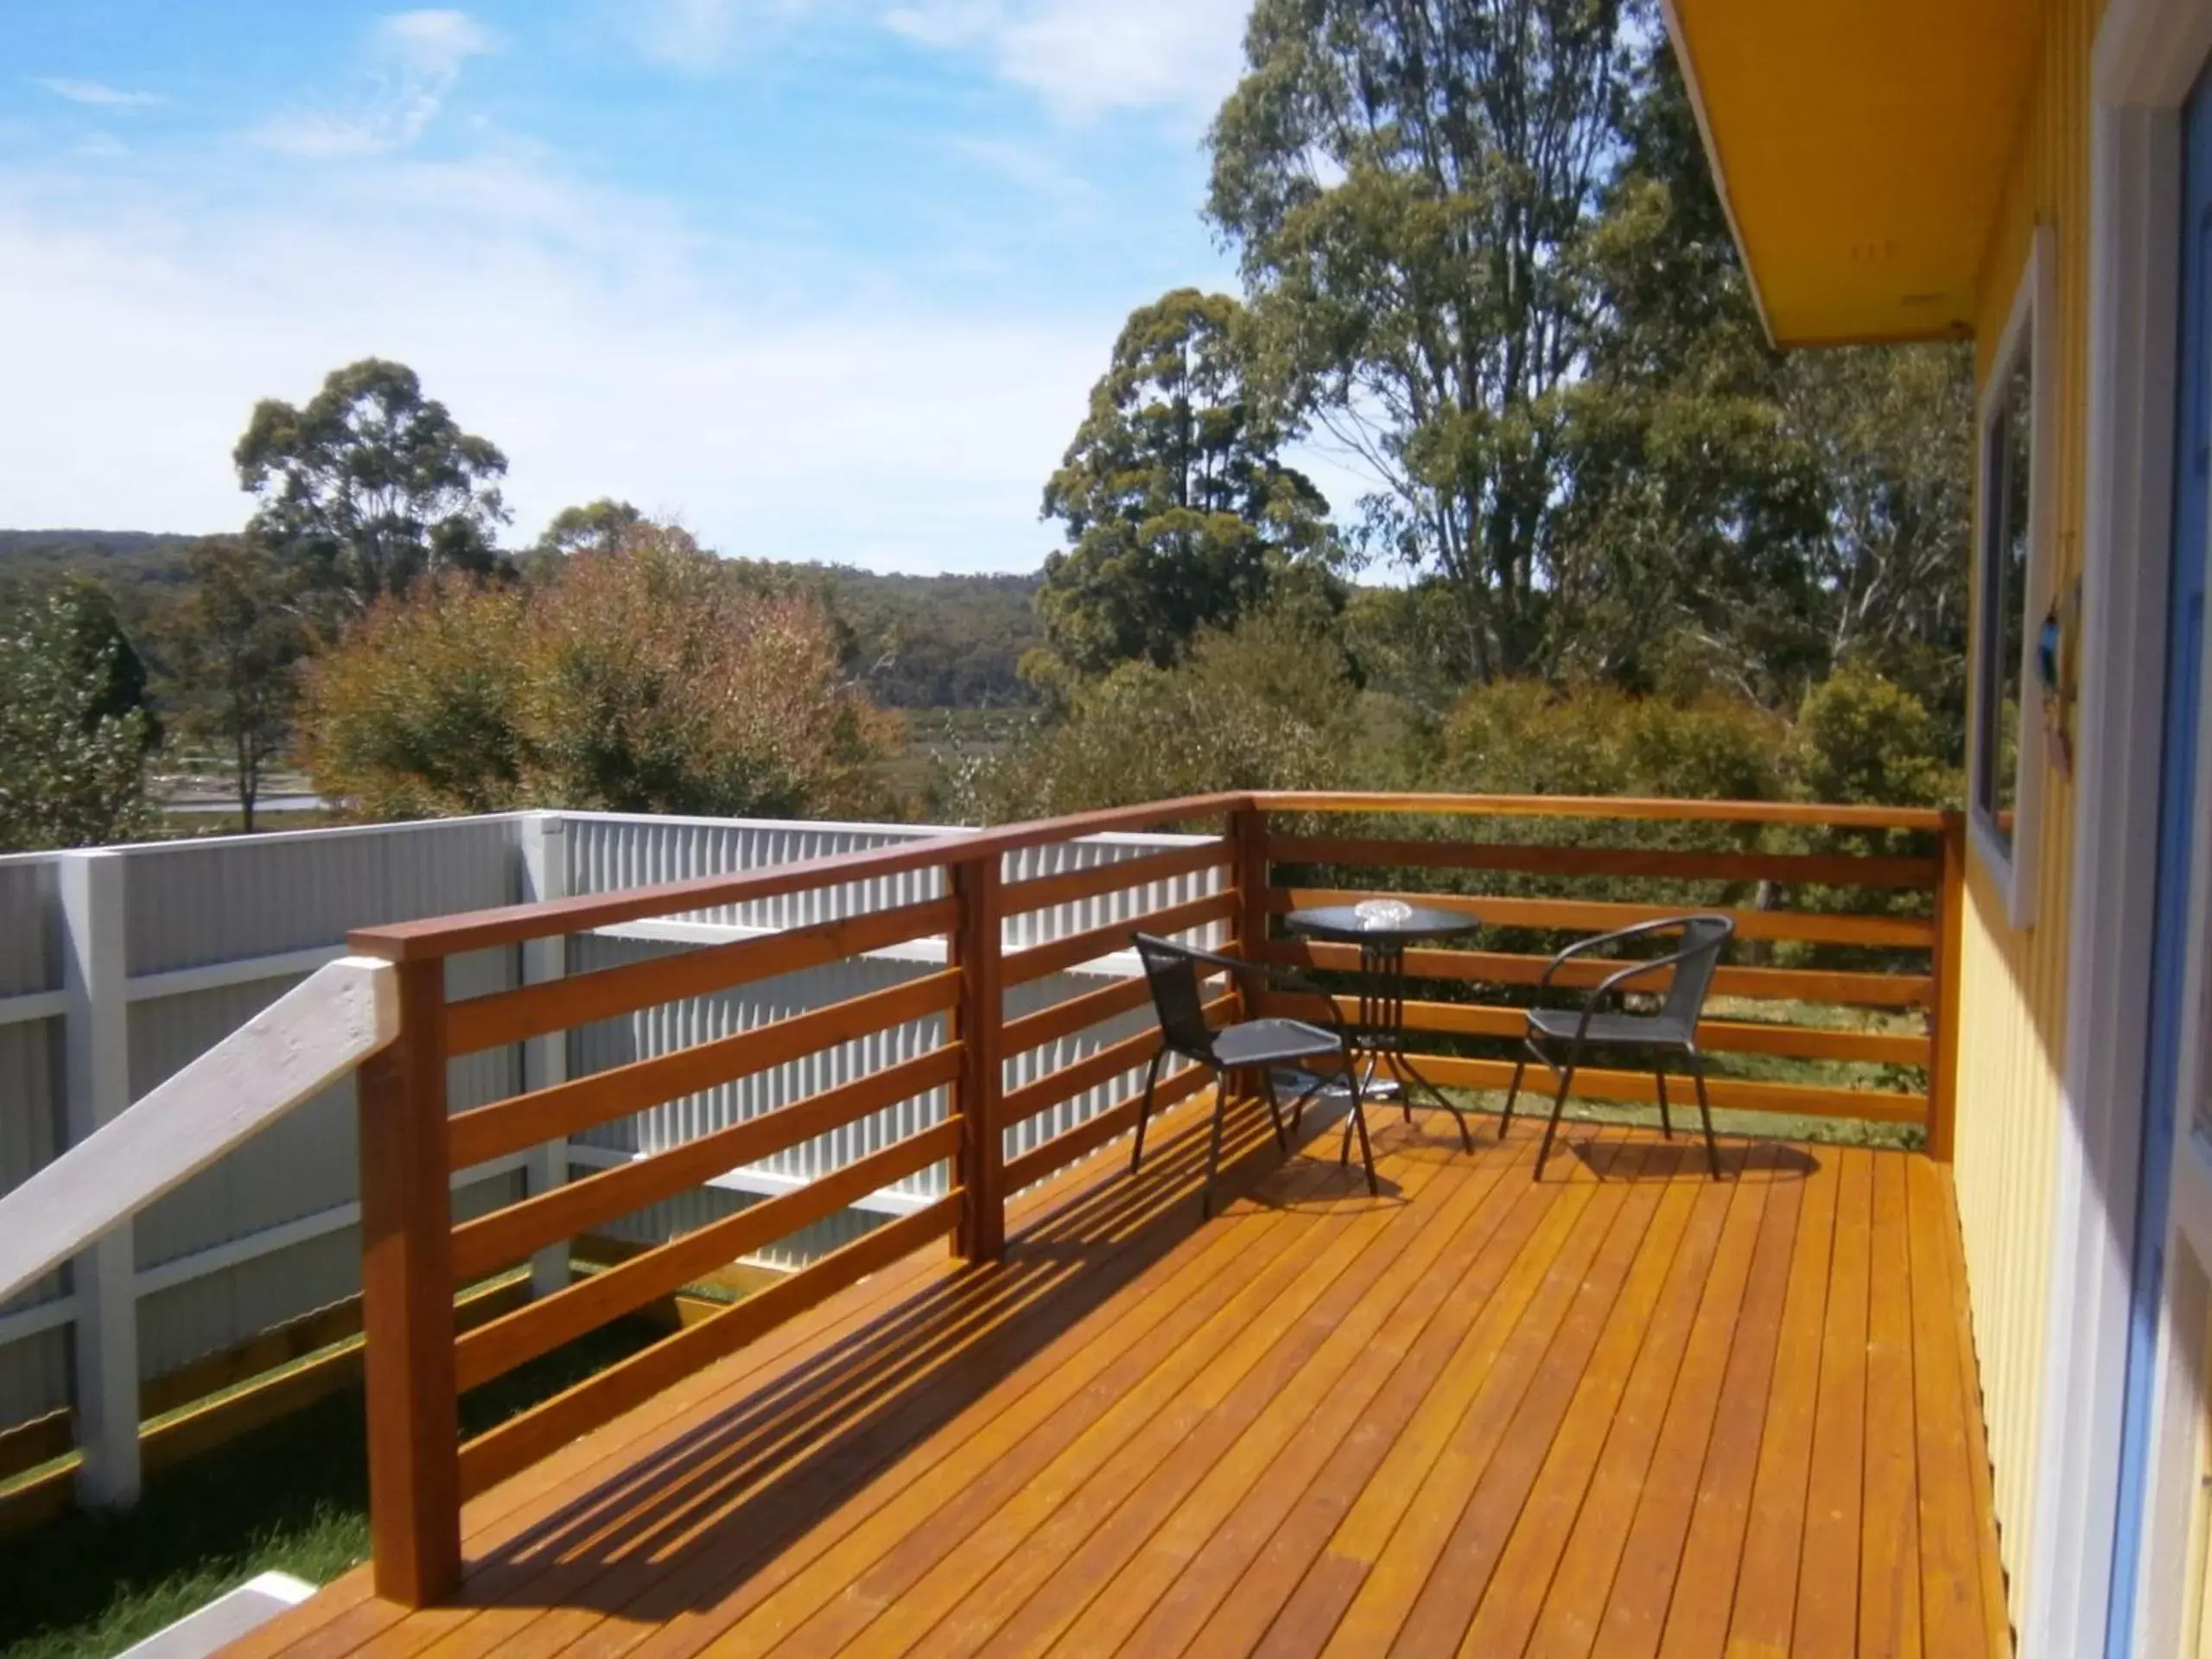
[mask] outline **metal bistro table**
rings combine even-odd
[[[1367,1098],[1377,1098],[1375,1079],[1386,1053],[1402,1105],[1411,1120],[1413,1088],[1417,1084],[1436,1105],[1454,1116],[1465,1147],[1473,1149],[1465,1117],[1414,1064],[1406,1046],[1404,958],[1408,945],[1462,935],[1479,926],[1479,918],[1470,912],[1411,905],[1397,900],[1370,900],[1357,905],[1327,906],[1293,911],[1284,919],[1288,931],[1313,939],[1356,944],[1361,951],[1359,1006],[1353,1026],[1358,1046],[1366,1051],[1366,1073],[1360,1091]]]

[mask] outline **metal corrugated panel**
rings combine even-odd
[[[71,1329],[67,1325],[40,1332],[0,1347],[0,1427],[13,1427],[71,1405],[70,1375]]]
[[[165,1373],[202,1356],[238,1344],[312,1310],[354,1296],[360,1288],[360,1245],[358,1224],[348,1224],[271,1252],[138,1297],[141,1374],[148,1378]],[[466,1186],[454,1194],[454,1216],[460,1221],[512,1202],[523,1196],[519,1174],[511,1173]]]
[[[348,1298],[360,1288],[359,1227],[349,1225],[283,1249],[137,1298],[141,1376],[150,1378],[243,1341],[314,1309]]]
[[[53,1157],[60,1139],[61,1023],[57,1019],[0,1026],[0,1192],[15,1186]],[[68,1404],[68,1330],[61,1327],[0,1345],[0,1427],[22,1421]],[[11,1312],[51,1301],[67,1293],[67,1271],[48,1274],[16,1297],[0,1304],[0,1312]]]
[[[62,1140],[63,1027],[58,1018],[0,1025],[0,1192],[20,1184],[54,1156]],[[57,989],[62,976],[59,938],[56,863],[49,854],[0,856],[0,996]],[[0,1427],[22,1421],[69,1405],[69,1330],[64,1325],[0,1345]],[[67,1294],[67,1268],[46,1275],[13,1299],[0,1303],[0,1312],[13,1312],[52,1301]]]
[[[63,1136],[60,1082],[63,1063],[63,1029],[59,1019],[0,1025],[0,1192],[20,1184],[54,1156]],[[59,1273],[41,1281],[41,1287],[0,1305],[0,1310],[25,1306],[61,1293]]]
[[[58,868],[52,855],[15,855],[0,857],[0,996],[59,988],[62,980],[59,923],[57,915]]]
[[[139,975],[340,943],[350,928],[478,909],[515,900],[518,819],[506,816],[131,846],[124,849],[129,973]]]
[[[570,893],[596,893],[738,872],[926,839],[944,831],[927,827],[689,818],[581,813],[565,815]],[[933,899],[944,892],[941,871],[923,871],[684,914],[680,919],[726,925],[782,928]]]

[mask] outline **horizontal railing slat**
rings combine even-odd
[[[857,1199],[956,1154],[961,1132],[959,1119],[950,1118],[855,1160],[794,1191],[772,1198],[635,1256],[467,1333],[455,1346],[456,1386],[463,1392],[674,1291],[709,1272],[848,1207]]]
[[[893,1026],[948,1009],[959,990],[960,974],[948,969],[800,1014],[457,1114],[449,1122],[450,1159],[458,1168],[586,1128]]]
[[[1685,906],[1604,901],[1519,898],[1493,895],[1389,892],[1370,889],[1276,887],[1269,889],[1268,909],[1272,914],[1318,906],[1351,905],[1374,899],[1394,899],[1446,910],[1464,912],[1485,925],[1544,931],[1597,932],[1684,914]],[[1738,938],[1924,950],[1935,944],[1936,925],[1932,919],[1814,912],[1735,908],[1710,912],[1726,915],[1734,922]]]
[[[864,952],[950,931],[956,911],[952,900],[944,899],[832,920],[537,983],[454,1002],[448,1010],[448,1052],[459,1055],[584,1025],[639,1009],[823,965]]]
[[[1231,854],[1225,842],[1217,837],[1199,844],[1104,862],[1100,865],[1007,884],[1002,889],[1002,914],[1010,915],[1122,891],[1131,887],[1175,879],[1225,865]]]
[[[520,1261],[543,1246],[572,1238],[606,1223],[706,1183],[715,1176],[791,1148],[859,1118],[950,1083],[959,1071],[960,1046],[954,1044],[628,1163],[569,1182],[458,1226],[453,1234],[454,1281],[462,1284]]]
[[[1712,988],[1716,994],[1763,1000],[1882,1007],[1924,1007],[1932,994],[1933,981],[1927,976],[1724,966],[1716,971]],[[1549,960],[1539,956],[1438,949],[1409,949],[1405,954],[1405,972],[1409,978],[1470,979],[1499,983],[1536,984]],[[1360,950],[1353,945],[1303,941],[1270,941],[1267,959],[1287,965],[1340,969],[1357,969]],[[1562,963],[1552,982],[1566,988],[1588,988],[1610,972],[1631,964],[1627,959],[1586,957]]]
[[[1235,912],[1237,895],[1230,891],[1194,899],[1010,953],[1003,958],[1003,982],[1010,987],[1071,968],[1105,955],[1129,949],[1136,931],[1168,935],[1230,918]]]
[[[1139,1092],[1007,1162],[1004,1173],[1009,1193],[1037,1182],[1134,1128],[1142,1097]],[[1161,1077],[1155,1090],[1154,1109],[1156,1114],[1205,1088],[1210,1079],[1209,1069],[1192,1064]]]
[[[1145,1029],[1006,1094],[1001,1102],[1001,1127],[1009,1127],[1115,1077],[1121,1072],[1147,1063],[1161,1040],[1157,1029]],[[1209,1017],[1225,1016],[1235,1006],[1236,998],[1233,993],[1215,997],[1203,1005]]]
[[[1084,993],[1007,1022],[1003,1030],[1002,1053],[1010,1057],[1149,1004],[1150,995],[1147,982],[1140,977],[1118,981],[1096,990]]]
[[[1857,1031],[1709,1019],[1700,1021],[1697,1038],[1710,1051],[1754,1053],[1794,1058],[1926,1066],[1931,1060],[1931,1041],[1925,1034]],[[1409,1000],[1404,1006],[1404,1022],[1408,1031],[1518,1039],[1526,1031],[1526,1010],[1514,1007]],[[1321,997],[1279,992],[1270,995],[1269,1013],[1317,1020],[1325,1016]],[[1340,1014],[1349,1021],[1357,1017],[1358,999],[1341,995],[1333,999]]]
[[[459,1452],[461,1497],[471,1498],[561,1446],[649,1400],[677,1381],[735,1351],[862,1279],[952,1230],[962,1196],[957,1189],[921,1210],[879,1227],[800,1271],[624,1360],[461,1446]]]
[[[1944,821],[1941,810],[1853,804],[1590,796],[1421,793],[1416,792],[1255,791],[1249,803],[1267,811],[1356,812],[1524,817],[1571,817],[1611,821],[1710,822],[1866,830],[1939,830]]]
[[[1269,835],[1265,844],[1269,860],[1281,863],[1395,868],[1448,868],[1574,876],[1605,876],[1933,890],[1938,878],[1936,860],[1827,854],[1559,846],[1533,843]]]

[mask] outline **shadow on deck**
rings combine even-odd
[[[1305,1145],[1286,1161],[1254,1117],[1238,1123],[1224,1214],[1198,1220],[1199,1115],[1185,1109],[1137,1181],[1109,1154],[1015,1204],[1005,1262],[969,1270],[929,1250],[868,1281],[490,1492],[466,1511],[469,1574],[457,1603],[411,1614],[372,1599],[358,1572],[247,1640],[238,1654],[484,1656],[896,1653],[2001,1653],[2008,1644],[1948,1173],[1919,1156],[1854,1149],[1724,1143],[1725,1181],[1706,1179],[1701,1148],[1637,1132],[1576,1128],[1541,1185],[1529,1180],[1537,1128],[1463,1152],[1447,1122],[1388,1122],[1376,1140],[1382,1196],[1336,1163],[1337,1136],[1310,1116]]]

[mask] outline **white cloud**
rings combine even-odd
[[[377,48],[422,79],[450,82],[469,58],[490,54],[499,49],[499,37],[465,12],[447,9],[428,9],[391,14],[379,20],[375,35]]]
[[[915,0],[884,14],[891,29],[925,47],[980,52],[1001,78],[1036,93],[1061,118],[1080,121],[1123,108],[1165,108],[1202,118],[1210,115],[1236,82],[1248,0]]]
[[[631,34],[645,58],[667,67],[699,73],[720,67],[740,48],[756,42],[760,37],[793,23],[816,9],[817,0],[645,0],[624,11]]]
[[[955,137],[945,141],[948,149],[980,168],[1033,193],[1064,201],[1086,199],[1096,194],[1089,181],[1061,164],[1038,146],[974,137]]]
[[[358,158],[404,149],[419,140],[442,110],[467,60],[499,50],[499,38],[463,11],[431,8],[391,14],[378,19],[371,35],[365,89],[339,108],[289,110],[277,114],[252,129],[248,136],[257,143],[287,155],[314,160]]]
[[[67,191],[0,184],[0,268],[10,271],[10,304],[0,309],[0,357],[41,399],[0,401],[0,523],[209,530],[240,523],[247,510],[227,456],[257,397],[306,398],[330,369],[371,353],[408,361],[464,424],[506,450],[516,539],[527,539],[561,506],[608,493],[682,515],[709,544],[734,553],[917,569],[1033,569],[1055,537],[1036,518],[1037,491],[1077,423],[1118,315],[1040,308],[1027,315],[925,304],[892,280],[791,249],[704,241],[657,203],[579,188],[537,162],[506,159],[438,164],[389,156],[334,175],[311,194],[272,188],[241,206],[156,180],[130,187],[83,173]]]
[[[53,94],[75,103],[106,108],[144,107],[161,105],[168,101],[159,94],[121,90],[97,81],[64,77],[41,77],[35,83]]]

